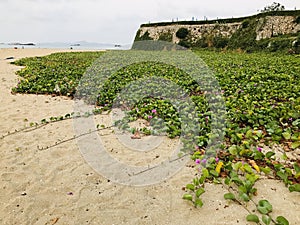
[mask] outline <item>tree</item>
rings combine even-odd
[[[273,2],[272,5],[264,7],[263,11],[262,9],[261,12],[265,12],[278,11],[283,11],[285,10],[285,6],[284,6],[279,3]]]

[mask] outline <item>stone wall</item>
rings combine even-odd
[[[181,28],[187,28],[189,31],[190,39],[193,43],[194,42],[198,39],[203,37],[205,35],[210,35],[227,37],[231,37],[231,36],[236,30],[240,28],[241,24],[241,23],[220,24],[216,23],[217,24],[212,24],[190,25],[175,25],[163,26],[145,27],[141,27],[140,30],[140,36],[141,36],[148,31],[150,37],[154,40],[158,40],[162,33],[171,33],[173,38],[172,37],[172,42],[177,44],[180,40],[176,36],[176,32]]]
[[[293,16],[265,16],[267,17],[260,18],[258,22],[257,30],[256,31],[257,35],[256,40],[258,40],[266,38],[270,38],[281,34],[287,34],[296,33],[300,31],[300,24],[297,24],[295,21],[296,18]]]
[[[229,38],[242,26],[242,22],[237,22],[233,23],[229,23],[199,24],[187,25],[179,24],[175,24],[164,26],[155,25],[153,26],[141,26],[138,32],[139,36],[140,37],[147,32],[149,33],[149,37],[154,40],[158,40],[161,35],[167,33],[172,35],[172,42],[177,44],[180,40],[176,36],[176,32],[181,28],[187,28],[189,31],[189,41],[193,43],[201,38],[206,35],[215,36],[220,36]],[[300,31],[300,24],[296,24],[296,16],[266,16],[264,17],[259,17],[255,18],[257,26],[256,31],[257,35],[256,40],[268,38],[281,34],[287,34],[296,33]]]

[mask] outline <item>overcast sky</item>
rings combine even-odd
[[[172,21],[172,19],[189,20],[193,17],[203,21],[205,15],[208,19],[237,17],[251,15],[256,13],[267,5],[271,5],[274,0],[167,0],[0,0],[0,42],[33,42],[37,43],[44,42],[72,42],[85,40],[90,42],[127,44],[132,42],[137,30],[142,23],[166,21]],[[285,6],[286,9],[300,9],[300,0],[275,0]]]

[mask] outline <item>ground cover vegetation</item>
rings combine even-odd
[[[205,182],[213,182],[226,186],[228,191],[223,198],[236,202],[244,207],[249,213],[246,219],[261,224],[288,224],[287,220],[280,215],[273,219],[271,203],[267,200],[263,199],[256,203],[251,198],[259,192],[255,187],[255,182],[263,176],[270,178],[282,180],[290,191],[300,192],[300,160],[289,160],[285,153],[300,148],[300,57],[296,55],[286,55],[259,53],[248,54],[240,53],[221,53],[209,51],[194,51],[214,72],[219,83],[226,107],[226,125],[224,141],[214,157],[206,158],[204,154],[210,138],[212,134],[210,129],[211,116],[205,96],[198,84],[187,74],[176,67],[160,63],[147,62],[132,64],[117,71],[103,85],[102,92],[98,93],[97,102],[97,113],[110,109],[118,93],[129,83],[147,76],[158,76],[171,81],[182,87],[191,98],[197,109],[200,129],[196,146],[185,146],[190,148],[191,156],[199,173],[191,183],[186,185],[183,198],[191,202],[196,206],[203,206],[201,197],[205,192]],[[12,89],[13,93],[49,94],[73,97],[80,79],[89,66],[104,53],[85,52],[83,53],[58,53],[43,57],[37,57],[18,60],[13,64],[26,67],[16,73],[21,77],[18,85]],[[171,139],[181,135],[181,122],[178,114],[170,102],[149,96],[136,103],[129,111],[128,115],[131,121],[141,118],[150,122],[160,118],[164,120],[167,134]],[[281,145],[284,151],[282,158],[277,158],[274,151],[263,152],[263,148],[275,143]],[[46,124],[72,118],[75,114],[71,114],[44,119],[40,123]],[[255,213],[249,211],[243,202],[253,202],[257,209]],[[144,129],[139,131],[150,135],[150,130]]]

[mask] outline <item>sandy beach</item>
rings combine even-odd
[[[181,197],[185,192],[181,189],[194,178],[196,171],[192,162],[188,163],[179,172],[169,179],[161,183],[147,186],[136,187],[114,183],[95,171],[84,159],[78,147],[76,140],[71,140],[47,149],[43,148],[73,137],[75,133],[72,120],[65,120],[38,128],[15,133],[0,139],[0,224],[14,225],[37,224],[44,225],[101,224],[105,225],[120,224],[190,224],[219,225],[252,224],[246,221],[247,211],[235,203],[224,200],[223,195],[228,192],[222,185],[206,184],[206,191],[203,195],[204,207],[196,209]],[[40,95],[33,95],[11,94],[11,88],[17,85],[18,78],[15,72],[22,68],[9,64],[13,60],[25,57],[46,55],[51,53],[71,50],[43,49],[0,49],[0,137],[10,132],[21,129],[33,122],[38,122],[43,119],[67,114],[73,111],[73,101],[66,97],[55,97]],[[264,179],[257,183],[258,195],[253,198],[257,202],[262,199],[268,199],[273,206],[273,213],[274,217],[281,215],[287,218],[291,225],[300,224],[300,194],[296,192],[290,193],[281,181]],[[160,158],[167,157],[161,153],[130,154],[129,150],[119,143],[114,134],[108,130],[102,138],[108,149],[114,149],[114,154],[120,154],[120,158],[127,163],[133,162],[136,158],[147,157],[146,161],[156,160],[155,156],[159,154]],[[109,116],[98,118],[109,125]],[[256,208],[251,201],[247,204],[250,210]],[[171,144],[170,140],[165,140],[167,146]]]

